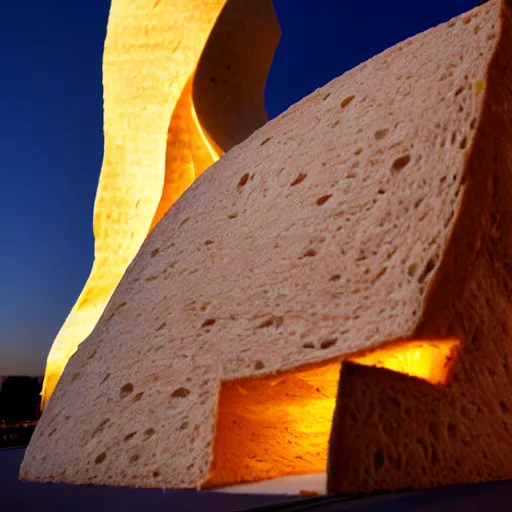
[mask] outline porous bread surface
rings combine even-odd
[[[152,0],[114,0],[111,5],[103,60],[105,152],[94,209],[95,261],[86,285],[51,347],[43,382],[42,407],[48,401],[67,361],[79,345],[92,331],[116,286],[147,235],[170,207],[192,182],[222,154],[266,122],[263,89],[280,33],[278,22],[270,0],[175,0],[156,3]],[[213,66],[220,66],[222,71],[213,72]]]
[[[486,36],[499,42],[487,74],[486,97],[475,143],[466,170],[467,179],[465,199],[450,247],[445,253],[443,273],[439,273],[418,333],[425,336],[454,337],[460,340],[460,353],[445,387],[436,387],[422,381],[380,369],[345,364],[342,370],[330,444],[328,490],[332,492],[362,492],[476,483],[512,478],[512,319],[511,315],[512,277],[510,262],[512,258],[512,193],[511,180],[512,158],[512,53],[512,12],[505,2],[491,2],[484,10],[501,10],[500,24]],[[479,17],[469,23],[480,22]]]
[[[182,92],[194,71],[210,32],[227,0],[200,0],[201,8],[191,0],[177,0],[173,2],[149,2],[145,0],[111,1],[103,61],[104,131],[105,137],[103,161],[94,207],[95,260],[86,284],[53,343],[48,358],[43,387],[43,405],[52,393],[68,359],[93,329],[129,264],[136,255],[151,227],[154,217],[193,181],[197,159],[205,160],[204,150],[196,143],[196,135],[190,127],[171,123],[171,116],[183,99]],[[178,170],[172,161],[170,154],[184,163]],[[181,144],[168,143],[169,131]],[[188,19],[194,31],[183,25],[183,19]],[[193,163],[190,152],[196,159]]]
[[[494,2],[406,41],[317,90],[225,155],[193,184],[154,229],[126,273],[93,333],[71,359],[29,445],[20,475],[30,479],[146,486],[197,487],[207,479],[213,444],[220,381],[267,374],[362,351],[389,341],[412,337],[421,323],[432,283],[440,272],[453,229],[460,220],[460,205],[465,196],[464,171],[478,131],[488,65],[497,43],[498,2]]]

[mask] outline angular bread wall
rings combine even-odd
[[[512,279],[512,119],[512,55],[512,10],[502,1],[500,32],[494,35],[500,42],[488,71],[483,112],[478,127],[479,134],[467,165],[464,186],[466,190],[460,218],[429,298],[423,321],[416,332],[417,338],[454,337],[460,340],[460,355],[454,365],[446,386],[434,386],[425,382],[381,369],[345,364],[342,370],[330,444],[328,486],[329,492],[361,492],[418,488],[512,478],[512,317],[511,313]]]

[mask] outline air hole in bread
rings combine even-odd
[[[216,319],[214,318],[209,318],[205,320],[204,321],[201,326],[202,327],[208,327],[213,325],[216,323]]]
[[[146,438],[149,438],[154,435],[156,429],[150,428],[144,431],[144,436],[145,434]]]
[[[130,433],[124,436],[123,440],[126,442],[133,438],[137,433],[137,431],[133,431],[135,432],[130,432]]]
[[[308,175],[304,173],[300,173],[290,185],[291,186],[295,186],[301,183],[307,176]]]
[[[320,206],[326,203],[332,196],[332,194],[328,194],[321,197],[316,200],[316,204]]]
[[[423,270],[418,279],[418,283],[424,283],[427,278],[435,268],[436,264],[436,259],[432,257],[427,261],[427,262]]]
[[[105,461],[105,460],[107,456],[106,452],[101,452],[95,459],[95,464],[100,464]]]
[[[283,323],[284,319],[282,316],[272,315],[269,317],[256,327],[259,329],[266,328],[273,326],[277,328],[281,327],[282,323]]]
[[[317,251],[313,249],[310,249],[306,251],[299,259],[302,259],[316,256],[317,255]]]
[[[122,385],[120,392],[120,397],[123,398],[124,398],[133,392],[134,389],[133,384],[129,383]]]
[[[160,249],[158,248],[156,248],[151,251],[150,256],[152,258],[156,256],[159,253]]]
[[[409,265],[407,269],[407,272],[410,277],[414,277],[415,274],[417,270],[417,264],[415,263],[413,263]]]
[[[117,311],[127,305],[127,302],[125,301],[121,302],[114,310],[115,311]]]
[[[265,367],[263,362],[261,361],[256,361],[254,365],[255,370],[261,370]]]
[[[360,249],[358,254],[355,260],[356,262],[360,262],[366,260],[367,258],[366,252],[364,249]]]
[[[459,147],[463,150],[467,148],[468,142],[468,138],[469,137],[465,136],[464,137],[461,141]]]
[[[190,394],[190,390],[186,388],[182,387],[180,387],[173,392],[171,396],[177,398],[184,398],[188,396]]]
[[[345,108],[352,102],[355,97],[355,95],[352,95],[347,97],[341,101],[340,106],[341,108]]]
[[[138,402],[142,397],[144,393],[143,392],[139,392],[137,395],[136,394],[132,400],[134,402]]]
[[[444,225],[445,228],[447,228],[450,224],[453,219],[455,214],[453,210],[449,212],[449,214],[445,220]]]
[[[136,454],[132,455],[129,459],[129,462],[132,463],[134,463],[138,461],[140,457],[138,454]]]
[[[422,198],[424,197],[417,199],[414,204],[414,209],[418,209],[422,202],[423,202],[424,198]]]
[[[336,345],[337,341],[338,341],[337,338],[331,338],[321,342],[320,347],[322,350],[328,349]]]
[[[389,129],[385,128],[387,129],[381,129],[375,132],[375,136],[374,134],[376,140],[381,140],[385,138],[389,132]]]
[[[266,139],[262,141],[260,145],[262,146],[269,142],[270,141],[272,137],[270,137],[266,138]]]
[[[402,156],[398,158],[393,162],[392,167],[391,169],[393,174],[395,174],[399,172],[405,168],[407,166],[411,159],[409,154]]]
[[[332,275],[329,279],[330,281],[334,281],[335,282],[340,280],[341,279],[341,275],[339,274],[336,274]]]
[[[387,271],[388,270],[387,267],[382,267],[376,275],[373,282],[375,282],[381,278]]]
[[[92,433],[91,436],[91,438],[93,438],[98,434],[102,432],[105,426],[109,423],[110,419],[111,418],[107,418],[100,423]]]
[[[167,322],[164,322],[162,323],[155,329],[157,332],[160,331],[165,328],[167,324],[165,323]]]
[[[240,188],[246,185],[249,179],[249,173],[245,173],[240,179],[238,185],[239,189]]]

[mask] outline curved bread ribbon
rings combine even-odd
[[[94,329],[117,285],[150,231],[192,182],[225,152],[268,121],[263,102],[264,86],[280,33],[271,0],[245,0],[241,2],[221,0],[113,0],[109,17],[103,62],[105,149],[94,209],[95,260],[90,275],[84,288],[52,345],[47,362],[42,395],[42,407],[46,405],[70,357]],[[208,136],[204,132],[203,125],[208,126]]]

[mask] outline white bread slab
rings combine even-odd
[[[189,188],[151,233],[121,281],[95,330],[72,357],[30,443],[21,470],[22,478],[46,481],[187,488],[207,485],[213,456],[221,384],[338,360],[388,344],[412,339],[457,337],[463,345],[454,375],[467,375],[479,357],[466,358],[475,333],[497,376],[488,388],[495,412],[500,384],[508,398],[512,396],[506,366],[492,358],[510,356],[510,278],[503,263],[512,257],[508,234],[510,214],[510,116],[510,58],[504,48],[510,37],[510,10],[504,1],[493,0],[480,8],[408,40],[366,62],[302,100],[226,154]],[[332,490],[380,488],[379,480],[365,472],[370,460],[353,453],[350,477],[346,479],[334,452],[344,441],[332,435],[329,472]],[[491,378],[481,369],[471,388],[475,399],[482,399],[480,384]],[[434,480],[429,473],[440,469],[427,465],[427,477],[421,468],[413,480],[418,487]],[[421,396],[414,383],[429,384],[401,375],[410,385],[420,410]],[[392,484],[405,479],[403,466],[394,466]],[[476,267],[485,263],[489,275],[472,277]],[[502,467],[486,476],[505,477],[511,472]],[[470,306],[466,287],[483,316]],[[395,413],[392,420],[403,426],[405,418]],[[461,395],[451,395],[451,403],[460,403]],[[438,393],[453,389],[431,386]],[[344,406],[339,394],[337,412]],[[459,470],[459,481],[469,476]]]

